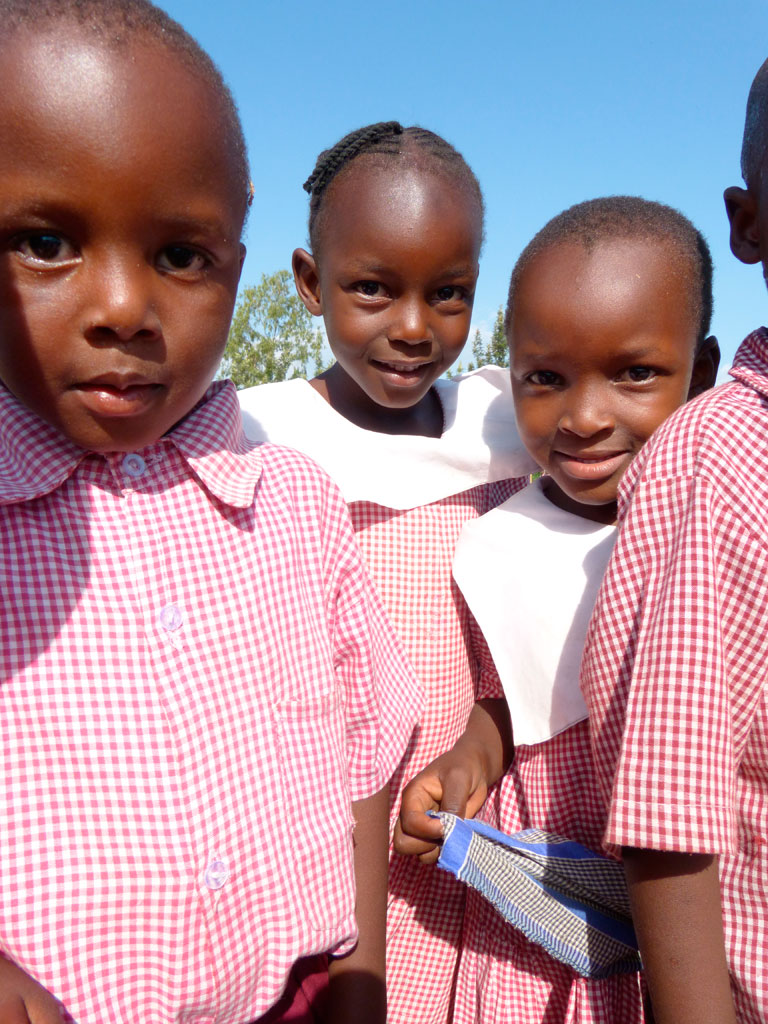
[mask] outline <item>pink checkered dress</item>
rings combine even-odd
[[[275,1001],[297,956],[348,948],[355,939],[350,802],[379,790],[396,769],[420,709],[418,688],[366,576],[342,499],[327,477],[302,456],[268,445],[255,447],[243,438],[234,388],[218,384],[177,429],[141,452],[101,456],[77,449],[0,388],[0,705],[2,776],[0,791],[1,904],[0,949],[59,997],[79,1024],[241,1022],[256,1019]]]
[[[738,1019],[751,1024],[768,1020],[768,974],[763,953],[768,926],[768,707],[765,684],[768,661],[768,332],[763,328],[748,337],[738,351],[732,374],[736,381],[706,394],[673,415],[632,465],[622,487],[622,531],[597,604],[583,667],[582,683],[592,717],[593,741],[604,800],[611,807],[606,837],[609,845],[719,854],[727,952]]]
[[[392,779],[392,828],[399,812],[401,792],[409,780],[459,739],[486,673],[494,670],[484,645],[477,642],[476,626],[451,576],[452,552],[463,523],[500,503],[526,482],[518,479],[478,487],[435,503],[403,512],[364,502],[351,503],[350,512],[360,546],[392,621],[404,643],[425,692],[425,709],[404,758]],[[388,1022],[395,1024],[444,1024],[449,1018],[464,913],[465,889],[459,882],[437,868],[393,853],[390,868],[387,950]]]
[[[476,692],[490,663],[484,645],[475,644],[476,626],[450,574],[454,548],[463,523],[491,509],[527,483],[527,473],[535,468],[517,436],[508,372],[494,366],[454,381],[439,381],[437,390],[445,411],[446,431],[441,439],[393,437],[359,429],[334,411],[305,381],[265,385],[240,393],[248,436],[288,443],[308,453],[332,473],[346,495],[356,535],[376,585],[425,691],[425,709],[405,756],[393,779],[392,825],[398,815],[401,791],[414,775],[453,744],[464,729]],[[387,936],[388,1024],[448,1024],[466,900],[463,885],[436,868],[392,853]],[[424,494],[426,489],[433,496],[412,506],[408,492]]]
[[[569,520],[582,525],[583,520],[549,506],[535,483],[530,490],[464,531],[454,569],[506,675],[505,684],[521,719],[526,713],[521,694],[535,677],[541,695],[554,702],[564,697],[564,684],[578,688],[578,655],[589,615],[582,603],[593,599],[613,537],[611,531],[593,527],[579,538]],[[501,917],[486,899],[468,890],[460,963],[458,970],[453,1024],[643,1024],[641,979],[637,973],[588,980],[555,959]],[[530,742],[516,744],[514,763],[489,796],[478,817],[507,833],[532,828],[553,832],[600,852],[606,816],[591,755],[587,722],[583,719],[553,735],[535,718],[518,722],[519,730]],[[502,683],[492,666],[484,674],[478,697],[504,698]],[[513,628],[495,614],[495,606],[512,607],[517,618]],[[557,585],[579,605],[568,607],[562,594],[554,598],[550,587]],[[541,572],[550,586],[538,586],[529,579],[531,571]],[[556,677],[570,664],[574,674],[557,683]],[[520,555],[520,545],[529,545],[535,556]],[[537,657],[542,646],[554,661]],[[495,586],[492,573],[505,574]],[[528,660],[521,666],[516,654]],[[489,593],[494,611],[486,604]]]

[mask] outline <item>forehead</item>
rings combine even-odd
[[[447,238],[464,245],[475,261],[478,257],[482,241],[482,213],[476,198],[467,186],[445,173],[437,172],[428,165],[414,164],[394,158],[360,158],[339,174],[329,187],[322,209],[320,230],[322,251],[326,252],[332,247],[360,244],[363,239],[378,239],[381,244],[392,242],[403,248],[423,249],[442,237],[444,245]]]
[[[534,255],[522,271],[515,294],[515,306],[524,305],[545,314],[547,307],[567,307],[576,315],[604,320],[624,316],[629,308],[641,309],[648,302],[680,303],[688,308],[697,296],[693,269],[672,239],[654,237],[607,238],[588,247],[579,241],[568,240],[551,245]]]
[[[211,182],[235,176],[232,143],[225,131],[220,102],[213,88],[174,51],[141,34],[116,47],[75,25],[58,22],[37,32],[21,28],[0,44],[0,158],[6,170],[12,162],[45,172],[67,174],[76,149],[83,159],[126,165],[126,151],[130,151],[135,172],[148,181],[158,174],[165,152],[182,150],[197,174]],[[58,152],[57,166],[49,166]]]
[[[672,239],[654,238],[607,239],[587,249],[581,242],[567,241],[552,245],[535,255],[523,270],[515,294],[512,319],[512,344],[517,353],[523,345],[540,349],[573,348],[576,338],[584,350],[606,346],[615,352],[624,344],[634,344],[640,337],[668,339],[674,345],[696,341],[697,325],[693,313],[697,295],[692,268]]]

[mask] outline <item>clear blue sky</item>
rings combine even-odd
[[[480,178],[487,201],[487,236],[475,306],[474,322],[486,331],[504,300],[510,270],[520,250],[548,218],[573,203],[603,194],[635,193],[679,207],[706,234],[715,260],[715,328],[728,363],[741,337],[768,319],[768,298],[759,268],[742,266],[730,254],[722,194],[724,186],[740,183],[739,154],[745,99],[755,70],[768,55],[768,4],[763,0],[582,0],[472,0],[398,0],[368,5],[348,0],[161,0],[163,6],[192,32],[220,65],[239,103],[251,156],[256,195],[248,229],[244,285],[256,282],[262,273],[289,266],[292,249],[306,242],[306,195],[301,188],[319,151],[361,124],[388,119],[423,125],[442,134],[462,151]]]

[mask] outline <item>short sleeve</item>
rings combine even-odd
[[[763,584],[767,567],[763,548],[740,522],[716,485],[694,474],[663,479],[640,478],[600,592],[589,630],[581,680],[589,710],[593,749],[602,792],[609,809],[606,843],[675,851],[717,853],[735,850],[737,843],[736,803],[737,769],[757,702],[762,698],[762,680],[737,671],[745,657],[754,663],[756,631],[767,610]]]
[[[334,668],[345,705],[347,756],[352,801],[363,799],[378,791],[390,780],[405,752],[409,739],[422,711],[422,693],[405,651],[390,622],[362,559],[343,500],[334,486],[326,521],[326,533],[328,537],[329,611],[333,626]]]

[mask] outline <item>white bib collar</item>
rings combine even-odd
[[[596,596],[616,538],[616,527],[596,523],[562,510],[547,500],[539,480],[501,505],[464,525],[455,551],[453,574],[488,643],[509,705],[516,744],[534,744],[546,740],[588,716],[579,686],[579,672],[586,632]]]
[[[324,468],[340,488],[347,502],[366,500],[401,511],[428,504],[487,482],[528,475],[537,468],[523,447],[516,428],[508,370],[490,366],[451,380],[438,380],[434,385],[443,407],[445,428],[441,438],[385,434],[360,428],[336,412],[306,380],[300,379],[258,386],[238,392],[246,436],[252,440],[268,440],[301,450]]]

